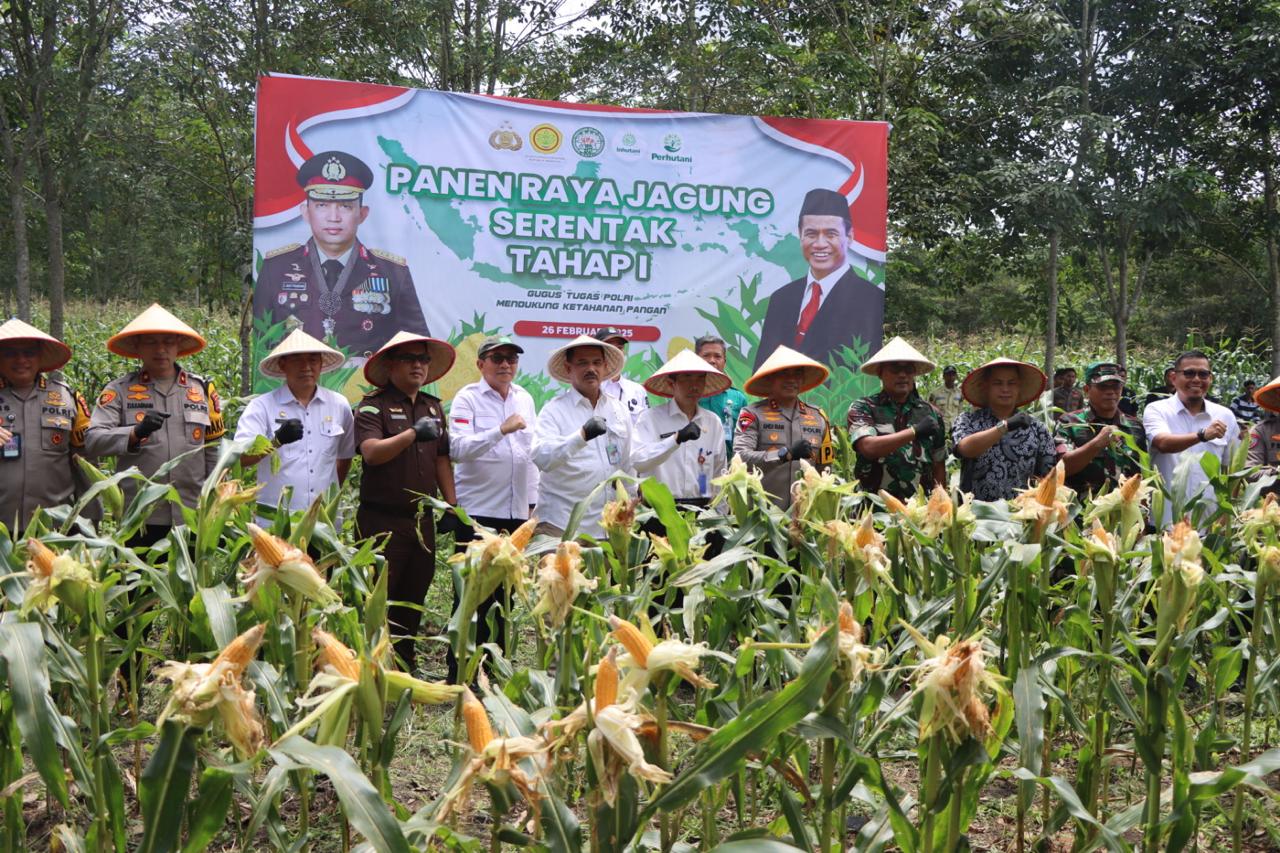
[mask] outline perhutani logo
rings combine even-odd
[[[679,151],[682,146],[682,139],[678,134],[670,133],[665,136],[663,140],[663,148],[668,152],[673,154]]]
[[[570,140],[574,151],[579,155],[586,158],[593,158],[598,156],[603,152],[605,145],[605,138],[602,132],[593,127],[585,126],[576,131]]]
[[[536,126],[529,132],[529,141],[534,150],[542,154],[552,154],[560,148],[563,140],[563,136],[560,130],[550,123],[544,123]]]

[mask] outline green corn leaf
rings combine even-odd
[[[139,787],[139,797],[143,819],[143,840],[138,849],[139,853],[164,853],[177,849],[190,781],[196,758],[196,741],[200,731],[173,720],[168,720],[162,727],[159,741],[141,776]]]
[[[672,810],[689,802],[704,790],[725,779],[746,761],[749,754],[769,751],[779,737],[818,705],[835,665],[836,651],[836,631],[828,630],[806,655],[799,676],[776,694],[756,701],[742,710],[740,714],[701,743],[693,755],[687,768],[648,805],[641,817],[642,825],[662,810]]]
[[[349,754],[335,747],[317,746],[298,736],[291,736],[270,751],[273,756],[319,772],[329,777],[339,798],[344,812],[353,827],[368,839],[375,849],[384,853],[409,853],[410,849],[398,824],[375,788],[359,769]]]
[[[546,845],[551,853],[579,853],[582,848],[582,835],[580,825],[574,814],[559,797],[549,794],[542,799],[540,805],[542,835],[542,843]]]
[[[726,842],[711,849],[712,853],[789,853],[806,848],[799,848],[776,839],[744,839]]]
[[[7,622],[0,625],[0,655],[6,663],[7,684],[13,698],[14,714],[28,754],[48,789],[64,808],[69,806],[67,785],[53,720],[57,713],[49,694],[50,685],[45,660],[45,648],[39,626],[34,623]],[[70,744],[65,744],[69,748],[78,748]]]
[[[223,827],[232,796],[234,775],[223,768],[209,767],[201,774],[197,798],[188,804],[188,838],[182,853],[197,853],[204,850]]]

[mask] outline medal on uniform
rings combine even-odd
[[[329,337],[334,336],[336,327],[336,320],[332,317],[326,317],[322,319],[322,324],[325,337]]]

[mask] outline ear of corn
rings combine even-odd
[[[475,753],[482,754],[494,737],[487,713],[483,705],[469,688],[464,688],[462,695],[462,714],[470,746]]]
[[[278,567],[285,558],[289,546],[282,540],[264,530],[256,524],[250,522],[247,527],[252,538],[254,548],[259,557],[272,568]]]
[[[352,681],[358,682],[360,678],[360,668],[353,651],[331,634],[317,627],[311,633],[317,649],[317,667],[330,666],[340,675]]]
[[[616,656],[616,649],[611,649],[601,662],[597,670],[594,688],[595,696],[595,710],[598,711],[616,703],[618,694],[619,674],[615,660]]]
[[[238,636],[222,650],[214,661],[213,666],[216,671],[222,665],[237,678],[243,674],[249,663],[255,656],[264,638],[266,627],[265,623],[250,628]]]
[[[57,556],[55,552],[38,539],[30,538],[28,544],[29,566],[34,574],[45,577],[51,576],[53,572],[53,562]]]
[[[652,642],[634,625],[611,614],[609,619],[613,635],[630,654],[635,663],[642,668],[647,667],[649,653],[653,648]]]

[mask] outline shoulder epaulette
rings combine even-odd
[[[296,243],[292,243],[269,251],[264,255],[264,260],[268,259],[300,249],[302,244]]]
[[[383,259],[402,266],[407,266],[406,258],[387,251],[380,249],[369,247],[369,251],[376,256]]]

